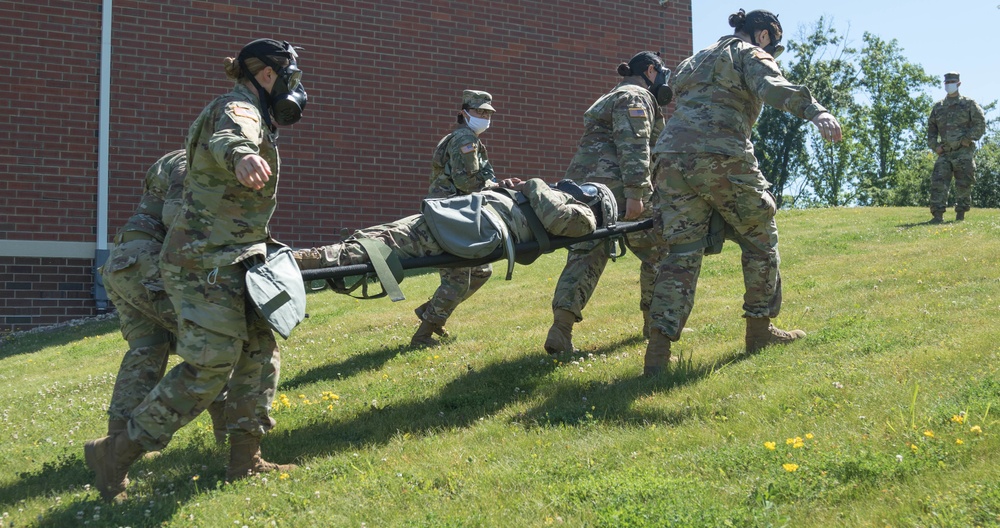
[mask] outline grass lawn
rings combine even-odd
[[[783,211],[778,216],[785,304],[777,326],[806,330],[806,340],[748,356],[743,352],[742,279],[737,246],[728,242],[722,255],[706,257],[693,314],[673,352],[683,357],[660,379],[641,378],[644,343],[638,301],[638,263],[632,255],[611,264],[573,336],[581,354],[551,358],[541,348],[551,317],[550,298],[566,255],[563,250],[516,269],[509,283],[497,264],[493,280],[458,309],[447,326],[452,336],[436,349],[409,349],[408,342],[418,323],[412,311],[437,288],[437,273],[414,274],[402,283],[406,301],[358,300],[323,290],[309,295],[309,317],[282,346],[282,379],[273,412],[280,425],[262,444],[267,458],[301,465],[295,472],[223,484],[227,450],[214,444],[207,414],[181,430],[163,454],[134,464],[128,502],[116,506],[101,503],[83,459],[83,442],[104,434],[107,402],[125,345],[113,320],[0,340],[0,511],[3,526],[427,526],[755,526],[1000,526],[1000,409],[993,409],[1000,399],[1000,210],[973,210],[965,223],[924,224],[930,214],[923,208],[855,208]]]

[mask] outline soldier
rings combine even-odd
[[[927,132],[927,144],[938,156],[934,166],[931,181],[930,197],[931,223],[941,223],[946,209],[949,189],[954,174],[956,202],[956,221],[964,220],[966,212],[971,209],[971,189],[975,182],[975,166],[974,157],[976,142],[985,134],[985,117],[982,109],[973,99],[959,95],[960,77],[958,72],[949,72],[944,75],[944,85],[948,96],[935,104],[928,119]]]
[[[470,197],[483,199],[472,202],[486,204],[474,209],[487,217],[487,222],[493,222],[489,215],[494,212],[503,225],[500,229],[510,234],[512,244],[538,239],[529,216],[534,215],[546,233],[556,236],[577,237],[592,233],[599,226],[604,227],[617,216],[613,194],[606,188],[597,184],[579,186],[567,180],[552,188],[542,180],[537,178],[522,182],[517,179],[503,180],[502,186],[519,192],[514,197],[501,190],[490,190],[474,193]],[[412,258],[441,255],[447,252],[448,241],[440,239],[458,231],[447,225],[458,220],[457,216],[446,220],[428,219],[426,214],[418,214],[390,223],[371,227],[357,231],[351,237],[340,243],[295,251],[295,257],[302,269],[348,266],[370,262],[372,258],[362,243],[361,239],[374,239],[388,246],[397,258]],[[442,199],[444,208],[453,210],[466,205],[464,196]],[[474,218],[467,223],[480,225],[486,223],[480,218]],[[486,249],[487,254],[502,242],[497,239],[495,245]]]
[[[137,209],[116,236],[115,245],[101,271],[103,283],[118,312],[122,334],[130,346],[120,365],[108,409],[109,418],[108,436],[124,431],[132,410],[137,406],[164,375],[169,354],[173,352],[177,320],[172,304],[164,291],[159,271],[159,255],[165,235],[179,209],[184,177],[187,173],[186,152],[178,149],[165,155],[150,167],[144,181],[144,191]],[[273,363],[264,370],[257,413],[263,427],[268,430],[274,425],[268,414],[275,387],[267,385],[273,382],[279,356],[275,347]],[[217,443],[225,443],[228,428],[225,419],[225,391],[208,407]],[[275,342],[265,344],[277,347]]]
[[[190,128],[187,143],[188,174],[184,181],[183,207],[167,234],[160,256],[164,288],[179,316],[176,352],[184,361],[170,370],[132,412],[125,431],[85,443],[85,461],[96,474],[96,486],[105,500],[124,499],[129,466],[145,451],[159,450],[167,445],[175,432],[207,408],[229,382],[227,421],[241,427],[230,431],[230,458],[226,478],[231,481],[255,473],[293,469],[262,460],[258,444],[265,430],[254,415],[261,371],[271,360],[272,348],[258,344],[275,338],[265,321],[247,312],[245,260],[257,256],[271,240],[267,224],[275,208],[279,166],[274,123],[284,126],[298,122],[307,99],[296,60],[298,54],[289,43],[260,38],[244,46],[237,57],[225,59],[227,77],[236,81],[232,90],[207,105]]]
[[[670,342],[678,340],[693,306],[696,287],[713,213],[722,215],[730,235],[741,245],[745,292],[743,310],[747,322],[746,350],[751,353],[771,344],[787,343],[806,335],[800,330],[789,332],[773,327],[771,320],[780,310],[781,296],[775,198],[767,191],[769,185],[759,170],[750,140],[752,127],[765,103],[815,124],[825,141],[841,140],[841,128],[835,117],[813,99],[806,87],[793,85],[784,78],[773,57],[781,51],[782,28],[775,14],[761,10],[745,13],[742,9],[728,18],[735,31],[680,63],[671,84],[676,97],[676,109],[656,143],[654,154],[659,217],[663,226],[663,238],[651,311],[652,325],[644,363],[644,375],[654,375],[664,370],[670,359]]]
[[[658,101],[652,90],[662,86],[667,72],[659,56],[648,50],[636,54],[629,62],[619,64],[617,71],[623,78],[616,87],[593,103],[584,116],[585,129],[565,177],[578,182],[597,182],[610,187],[626,220],[641,220],[651,216],[650,199],[652,195],[651,176],[651,148],[664,123],[659,104],[666,104],[670,100]],[[565,266],[558,281],[552,300],[553,321],[544,344],[545,350],[551,354],[575,351],[572,341],[572,326],[583,319],[582,312],[594,291],[610,256],[610,246],[603,241],[591,241],[570,247]],[[655,256],[648,232],[638,232],[627,235],[628,245],[641,261],[640,272],[640,308],[643,314],[645,333],[653,288]]]
[[[488,158],[487,149],[479,137],[490,125],[491,117],[495,112],[490,94],[484,91],[463,90],[462,111],[457,117],[458,124],[454,130],[439,141],[432,158],[432,176],[427,198],[441,198],[478,192],[497,185],[493,168]],[[432,335],[447,336],[444,325],[457,306],[483,286],[492,274],[492,267],[488,264],[469,268],[440,268],[441,284],[430,299],[414,310],[421,323],[411,340],[412,346],[435,346],[439,343]]]

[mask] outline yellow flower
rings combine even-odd
[[[981,434],[982,432],[981,428],[979,425],[975,425],[970,428],[970,432],[976,434]]]
[[[910,444],[910,446],[911,450],[915,453],[919,451],[918,447],[914,444]]]
[[[279,479],[282,480],[286,480],[289,478],[289,474],[287,473],[282,473],[279,475]]]
[[[769,442],[764,442],[764,446],[769,450],[775,450],[776,446],[775,442],[773,442],[767,441]]]
[[[808,433],[805,435],[806,439],[813,439],[814,437],[814,435],[812,433]]]
[[[192,481],[196,481],[199,480],[199,475],[195,475],[192,477]]]
[[[792,438],[788,438],[787,440],[786,438],[786,445],[792,445],[795,441],[796,440]]]
[[[957,438],[956,440],[956,444],[959,445],[963,445],[964,443],[964,442],[961,438]]]
[[[951,421],[958,424],[963,424],[965,420],[965,417],[960,415],[954,415],[951,417]]]
[[[923,435],[930,438],[934,438],[934,434],[933,431],[929,430],[925,430],[923,434],[925,434]]]
[[[792,463],[786,463],[781,466],[788,472],[794,472],[798,469],[799,465]]]
[[[797,438],[795,443],[792,444],[792,448],[796,449],[804,447],[804,442],[800,439]]]

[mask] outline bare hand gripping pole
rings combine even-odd
[[[485,257],[477,259],[464,259],[450,254],[404,259],[399,260],[403,269],[464,267],[470,267],[502,260],[506,255],[505,249],[501,247]],[[581,242],[622,236],[627,233],[648,229],[654,226],[654,219],[649,219],[639,222],[621,222],[604,228],[600,228],[590,234],[579,237],[550,237],[546,253]],[[376,272],[374,266],[370,263],[354,265],[304,270],[301,277],[306,281],[341,278],[363,275]],[[520,263],[530,263],[542,253],[538,241],[522,242],[515,245],[515,252]]]

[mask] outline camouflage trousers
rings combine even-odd
[[[970,147],[940,155],[935,162],[931,179],[930,192],[930,209],[932,214],[941,214],[945,212],[948,204],[948,195],[953,176],[955,185],[956,212],[963,212],[971,209],[971,196],[972,186],[976,183],[975,174],[974,149]]]
[[[127,420],[133,410],[145,397],[163,376],[167,365],[168,356],[173,352],[173,330],[176,326],[176,317],[172,304],[163,289],[159,276],[159,255],[161,244],[154,240],[135,240],[116,245],[108,260],[101,269],[102,279],[109,298],[117,309],[122,335],[130,346],[123,358],[116,379],[108,409],[109,417],[114,420]]]
[[[280,359],[273,333],[263,320],[254,314],[246,301],[245,268],[241,265],[226,266],[211,270],[182,268],[161,263],[160,270],[164,286],[178,316],[176,352],[183,361],[171,369],[132,412],[128,425],[129,436],[148,450],[160,450],[166,446],[176,431],[195,418],[228,387],[226,398],[226,420],[230,431],[241,431],[257,436],[262,435],[275,424],[270,417],[262,414],[260,408],[270,409],[280,372]]]
[[[470,297],[488,281],[492,273],[492,268],[490,264],[467,268],[443,268],[439,270],[441,281],[439,286],[429,301],[422,318],[429,323],[444,325],[447,320],[459,304]]]
[[[367,238],[380,240],[392,249],[399,258],[411,258],[440,255],[445,252],[434,237],[422,215],[415,215],[393,222],[356,231],[351,237],[340,243],[295,252],[301,268],[308,269],[314,266],[332,267],[366,263],[371,260],[356,238]],[[471,268],[444,268],[440,270],[441,283],[429,302],[423,317],[428,322],[443,325],[458,305],[482,287],[491,276],[492,267],[488,264]]]
[[[673,341],[678,339],[691,312],[704,252],[704,248],[682,253],[669,253],[669,246],[699,241],[707,235],[712,211],[717,210],[731,227],[728,235],[740,245],[745,289],[744,302],[744,317],[776,317],[780,311],[781,293],[779,269],[778,236],[775,220],[776,202],[767,190],[769,185],[754,163],[727,156],[711,154],[666,154],[657,157],[655,168],[658,206],[657,211],[662,220],[664,245],[660,249],[651,312],[652,323]]]
[[[596,240],[573,245],[569,247],[566,263],[557,283],[552,302],[552,310],[561,309],[574,313],[578,322],[583,320],[582,312],[595,290],[611,255],[610,244],[605,240]],[[649,310],[652,301],[655,276],[655,268],[659,239],[658,234],[650,231],[632,232],[626,235],[625,244],[641,261],[639,275],[640,301],[640,310]],[[624,212],[626,203],[623,184],[619,181],[602,179],[594,181],[607,185],[615,196],[620,212]],[[638,221],[653,217],[653,209],[651,200],[644,200],[644,210]]]

